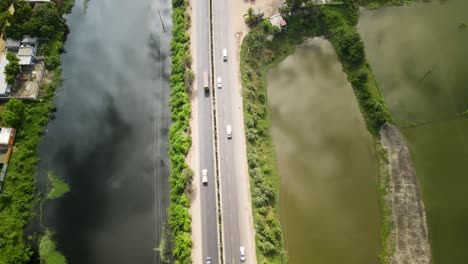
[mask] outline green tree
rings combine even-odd
[[[357,32],[353,32],[353,33],[346,34],[339,40],[339,44],[341,52],[344,56],[347,62],[354,65],[362,63],[365,57],[364,46],[364,45],[358,33]]]
[[[19,60],[14,53],[10,52],[7,53],[7,58],[9,62],[5,67],[5,68],[4,72],[6,76],[5,77],[7,83],[11,85],[13,84],[15,80],[17,75],[20,73],[20,69]]]
[[[16,8],[14,13],[13,16],[13,23],[19,24],[23,24],[24,23],[30,19],[32,15],[32,10],[29,4],[25,2],[18,7],[20,8]]]

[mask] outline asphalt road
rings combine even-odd
[[[233,69],[232,63],[236,63],[231,55],[230,39],[231,35],[230,30],[230,13],[229,2],[224,0],[215,0],[213,3],[213,57],[215,80],[218,76],[222,78],[222,88],[216,88],[216,108],[217,122],[220,188],[223,226],[223,240],[224,262],[226,264],[240,263],[240,246],[242,246],[239,224],[239,209],[237,192],[238,184],[236,175],[239,170],[239,153],[236,153],[234,146],[239,143],[240,134],[235,134],[236,127],[233,127],[232,139],[228,139],[227,136],[226,126],[233,124],[233,103],[231,100],[235,94],[233,78]],[[223,49],[228,49],[228,57],[227,61],[223,61]]]
[[[204,263],[207,256],[211,257],[214,263],[218,263],[219,256],[218,235],[217,205],[216,190],[214,149],[213,104],[212,92],[205,92],[203,88],[203,72],[206,71],[210,72],[210,29],[209,0],[193,1],[197,21],[195,31],[196,29],[196,55],[197,59],[195,67],[195,73],[198,77],[196,82],[197,88],[198,104],[199,150],[200,186],[202,237],[202,254],[203,260],[194,260],[194,263]],[[201,182],[201,169],[208,169],[208,184],[203,186]],[[210,85],[212,82],[212,77],[209,73]]]

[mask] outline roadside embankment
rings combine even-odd
[[[386,200],[390,207],[392,214],[391,218],[394,225],[390,232],[389,237],[393,242],[394,251],[392,255],[388,256],[387,263],[407,263],[422,264],[431,263],[431,254],[424,205],[421,198],[418,185],[418,181],[416,176],[408,147],[404,138],[395,126],[390,124],[385,124],[380,131],[381,137],[381,142],[388,155],[388,169],[390,178]]]
[[[173,25],[171,47],[171,56],[172,60],[170,81],[171,91],[170,105],[171,117],[173,123],[169,131],[169,154],[171,169],[171,173],[169,181],[170,185],[170,197],[171,203],[168,209],[168,221],[172,232],[173,244],[172,252],[176,263],[192,263],[191,256],[192,241],[191,236],[191,219],[189,213],[190,201],[187,194],[190,190],[190,186],[193,176],[193,172],[189,167],[186,161],[186,157],[191,145],[191,138],[189,122],[191,114],[191,106],[189,93],[193,75],[190,69],[191,64],[190,45],[190,37],[187,31],[190,26],[189,17],[186,11],[188,2],[184,0],[172,0],[172,12]]]

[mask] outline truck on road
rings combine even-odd
[[[208,73],[209,72],[205,71],[203,73],[203,86],[205,91],[209,91],[209,84],[208,77]]]

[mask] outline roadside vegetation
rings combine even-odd
[[[172,252],[176,264],[187,264],[192,263],[191,256],[192,241],[191,238],[191,219],[188,210],[190,206],[190,201],[188,195],[193,176],[193,172],[188,166],[185,159],[191,145],[191,141],[189,121],[191,115],[190,92],[191,81],[189,79],[193,78],[193,74],[190,69],[191,65],[190,44],[190,37],[187,31],[190,26],[189,17],[187,10],[188,2],[185,0],[172,0],[172,17],[173,23],[171,48],[171,56],[172,60],[170,81],[171,91],[170,105],[171,117],[173,123],[169,131],[169,155],[171,168],[170,183],[170,198],[171,202],[168,211],[168,220],[170,228],[172,232],[173,244]]]
[[[287,263],[287,253],[284,248],[284,243],[278,218],[280,179],[276,165],[276,159],[270,133],[270,112],[267,104],[266,81],[267,72],[294,52],[295,47],[303,42],[306,37],[324,36],[329,39],[336,51],[354,91],[368,129],[375,139],[378,154],[379,184],[377,188],[381,213],[381,234],[382,250],[379,257],[381,263],[387,263],[387,257],[393,252],[389,242],[389,236],[392,225],[389,206],[385,198],[388,192],[389,177],[387,167],[388,163],[386,153],[378,142],[380,129],[383,124],[392,121],[371,68],[365,57],[364,45],[357,31],[356,26],[359,17],[358,6],[356,0],[344,0],[341,5],[332,5],[310,6],[304,8],[297,14],[286,18],[288,29],[281,31],[275,29],[267,20],[255,25],[244,39],[241,50],[241,71],[243,90],[245,127],[247,143],[247,156],[249,169],[256,236],[257,255],[259,263]],[[299,11],[293,7],[297,1],[288,1],[293,11]]]
[[[40,100],[33,102],[25,102],[12,98],[5,106],[1,117],[3,126],[16,128],[17,132],[12,155],[9,164],[0,199],[0,263],[28,263],[31,259],[33,253],[29,239],[24,236],[24,229],[35,214],[34,207],[39,204],[40,199],[37,195],[35,177],[38,160],[38,150],[43,128],[48,122],[50,114],[55,110],[53,103],[56,89],[61,85],[59,53],[63,52],[63,43],[68,32],[63,15],[71,10],[74,0],[55,0],[32,9],[27,2],[18,0],[2,0],[0,4],[0,27],[2,23],[2,18],[6,17],[2,30],[7,37],[19,38],[23,35],[31,35],[40,37],[41,54],[45,56],[46,67],[49,71],[48,76],[49,81],[44,83],[40,87]],[[12,15],[7,15],[6,13],[11,4],[16,12]],[[47,243],[52,237],[46,233],[41,241]],[[54,261],[49,262],[49,259],[42,259],[43,263],[66,263]],[[53,260],[63,259],[54,254]]]

